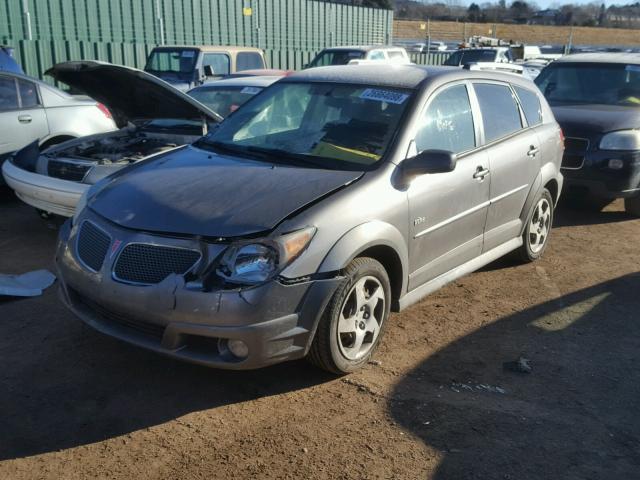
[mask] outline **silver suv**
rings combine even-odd
[[[93,186],[82,199],[75,217],[62,227],[56,256],[65,303],[83,320],[100,331],[166,355],[206,365],[233,369],[254,368],[306,356],[323,368],[336,373],[352,372],[367,362],[382,337],[391,310],[399,311],[453,280],[516,249],[525,262],[539,258],[547,246],[556,203],[563,183],[559,169],[563,149],[561,132],[545,100],[532,82],[511,75],[446,68],[412,66],[353,66],[310,69],[282,79],[248,101],[214,131],[191,146],[127,167]]]

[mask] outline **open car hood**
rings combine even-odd
[[[124,66],[98,61],[71,61],[57,64],[47,70],[46,74],[88,95],[108,107],[119,125],[123,125],[126,121],[136,119],[176,119],[197,120],[205,118],[209,122],[221,122],[222,117],[191,97],[179,91],[166,82],[144,71]]]
[[[103,217],[126,228],[148,232],[230,238],[268,232],[290,215],[361,177],[363,172],[329,170],[270,164],[233,156],[220,155],[190,146],[172,153],[132,165],[113,174],[102,189],[89,200],[89,207]]]

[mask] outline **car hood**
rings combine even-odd
[[[328,170],[266,163],[238,157],[218,155],[189,145],[180,151],[134,165],[113,175],[101,190],[90,199],[89,205],[92,210],[109,220],[126,228],[171,234],[229,238],[253,235],[270,231],[284,219],[300,209],[361,177],[363,172]]]
[[[107,106],[113,114],[120,127],[127,121],[135,119],[157,119],[162,118],[196,120],[204,118],[211,122],[220,122],[223,118],[207,107],[164,81],[144,71],[124,66],[97,61],[71,61],[57,64],[47,70],[46,74],[88,95]]]
[[[607,132],[616,130],[640,128],[640,108],[636,107],[608,105],[555,105],[551,107],[557,121],[563,130],[565,136],[591,137]]]

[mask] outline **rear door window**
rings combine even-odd
[[[476,144],[473,117],[466,85],[456,85],[436,94],[435,98],[431,101],[423,113],[420,126],[415,139],[416,147],[418,152],[433,149],[445,150],[458,153],[473,149]]]
[[[375,50],[371,52],[370,51],[369,58],[367,59],[374,60],[384,60],[386,59],[384,51],[379,50]]]
[[[261,55],[256,52],[238,52],[236,59],[236,71],[250,70],[257,69],[264,69],[264,63]]]
[[[485,140],[488,143],[506,136],[515,132],[522,128],[522,124],[519,109],[511,90],[508,86],[499,84],[494,84],[474,83],[474,89],[480,106],[484,128]]]
[[[230,72],[230,60],[228,55],[223,53],[206,53],[203,57],[203,66],[210,65],[213,69],[215,75],[228,75]]]
[[[22,108],[25,109],[36,107],[40,104],[36,85],[32,82],[27,81],[23,80],[18,80],[18,86]]]
[[[0,76],[0,111],[14,110],[19,108],[18,96],[16,87],[16,83],[14,79],[10,77]]]
[[[534,126],[542,123],[541,105],[537,94],[534,92],[525,88],[514,86],[514,89],[520,101],[526,119],[529,126]]]

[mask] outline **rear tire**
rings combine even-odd
[[[390,284],[387,272],[377,260],[365,256],[353,260],[345,270],[345,278],[335,291],[320,320],[307,359],[315,365],[334,374],[344,374],[355,371],[367,363],[376,349],[383,334],[390,311],[391,293]]]
[[[548,244],[548,239],[550,235],[553,222],[554,208],[553,198],[548,190],[545,187],[542,191],[527,219],[527,223],[523,235],[523,243],[518,252],[521,260],[528,263],[536,260],[542,256]]]
[[[640,196],[633,197],[624,199],[625,211],[629,214],[640,218]]]

